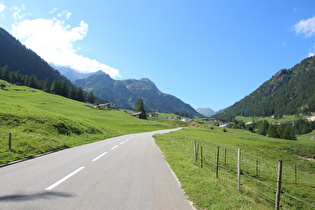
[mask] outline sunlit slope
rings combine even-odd
[[[59,96],[46,93],[42,91],[22,86],[15,86],[0,80],[0,83],[7,85],[0,91],[0,164],[21,158],[33,156],[45,152],[75,146],[124,134],[150,131],[155,130],[171,128],[172,125],[137,119],[124,112],[116,110],[99,110],[91,108],[82,103]],[[8,147],[8,139],[9,133],[12,133],[12,146],[10,151]]]

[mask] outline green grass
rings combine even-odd
[[[293,115],[284,115],[282,119],[276,119],[269,117],[247,117],[239,116],[234,118],[239,121],[242,120],[244,123],[256,121],[255,122],[266,120],[270,123],[280,123],[291,122],[295,120],[296,120],[300,119],[298,118]]]
[[[48,94],[42,91],[22,86],[16,86],[0,80],[0,83],[4,83],[6,87],[0,90],[0,164],[4,164],[16,160],[33,156],[47,152],[80,145],[120,135],[171,128],[175,126],[162,122],[158,122],[137,119],[124,112],[109,109],[101,110],[93,109],[88,107],[83,103],[52,94]],[[12,146],[10,151],[8,147],[8,139],[9,133],[12,133]]]
[[[314,158],[315,144],[306,138],[296,141],[292,141],[268,138],[243,130],[227,129],[229,132],[223,132],[221,128],[215,127],[214,130],[195,128],[189,128],[168,134],[155,136],[157,143],[163,152],[167,160],[179,179],[188,197],[195,205],[199,209],[273,209],[275,205],[250,191],[253,190],[266,196],[271,200],[275,200],[274,190],[255,180],[255,178],[276,189],[278,159],[282,159],[283,163],[283,190],[286,194],[282,195],[283,207],[289,209],[311,209],[312,207],[295,200],[291,199],[287,194],[294,196],[314,205],[315,171],[315,167]],[[243,175],[242,182],[241,193],[238,192],[236,183],[237,179],[235,171],[237,168],[237,149],[241,147],[242,159],[242,171],[254,178]],[[193,140],[203,147],[203,152],[205,159],[204,169],[200,167],[200,161],[195,162],[193,155]],[[220,164],[219,179],[215,179],[216,159],[218,145],[220,148]],[[297,184],[295,180],[294,165],[297,165]],[[256,175],[256,162],[258,159],[258,175]],[[225,155],[224,154],[226,148],[226,164],[224,164]],[[233,170],[227,170],[222,167],[229,168]]]

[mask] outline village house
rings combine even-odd
[[[156,113],[150,113],[150,115],[148,116],[158,118],[158,114]]]
[[[180,120],[188,123],[194,122],[193,121],[193,120],[187,117],[184,117]]]
[[[168,117],[165,119],[170,120],[180,120],[180,118],[176,117]]]
[[[107,108],[115,109],[115,104],[111,102],[103,104],[101,104],[97,105],[96,108],[103,109],[109,109]]]
[[[223,122],[225,121],[220,119],[214,118],[203,118],[202,121],[212,121],[219,122]]]
[[[132,116],[140,119],[146,119],[147,117],[145,112],[135,112],[137,113],[133,113]]]

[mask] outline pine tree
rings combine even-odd
[[[85,101],[84,96],[83,90],[80,86],[77,90],[76,99],[79,101],[84,102]]]
[[[145,113],[146,112],[144,108],[143,99],[142,98],[138,98],[138,99],[135,110],[137,112],[144,112]]]
[[[279,138],[279,135],[277,131],[277,127],[274,125],[269,125],[268,132],[267,133],[269,137],[274,138]]]
[[[264,120],[260,122],[259,122],[258,126],[258,130],[257,133],[261,135],[265,135],[264,136],[266,135],[268,131],[269,125],[268,121]]]
[[[73,84],[70,88],[70,92],[69,97],[74,100],[76,100],[76,93],[77,91],[75,86]]]
[[[88,96],[88,102],[92,104],[96,103],[95,102],[95,98],[92,91],[91,90]]]

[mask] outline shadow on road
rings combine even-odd
[[[53,192],[41,192],[43,193],[27,194],[16,194],[4,196],[0,196],[0,202],[4,202],[13,201],[15,202],[20,201],[32,200],[39,199],[50,199],[54,197],[72,197],[73,195],[67,193]]]

